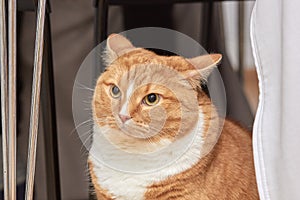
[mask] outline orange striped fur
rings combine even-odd
[[[175,165],[147,174],[128,174],[110,168],[97,161],[96,141],[93,143],[89,160],[89,170],[97,198],[103,200],[119,199],[126,200],[169,200],[173,199],[188,200],[259,199],[258,194],[254,168],[251,136],[249,132],[236,123],[226,119],[219,139],[217,134],[220,121],[215,107],[207,96],[201,89],[200,81],[206,80],[212,68],[221,60],[221,55],[217,54],[202,56],[191,59],[185,59],[179,56],[161,56],[141,48],[136,48],[125,38],[119,35],[113,35],[108,38],[107,69],[98,79],[92,103],[93,115],[95,124],[94,133],[94,140],[101,129],[109,130],[106,137],[110,142],[125,151],[133,153],[148,153],[182,139],[196,130],[196,135],[200,142],[196,138],[191,148]],[[122,132],[120,128],[121,121],[117,114],[124,109],[132,122],[128,122],[128,130],[134,134],[145,134],[142,130],[149,128],[152,119],[150,113],[154,107],[144,105],[144,97],[150,93],[160,94],[158,106],[164,107],[166,120],[158,134],[144,138],[133,137]],[[113,85],[118,85],[122,96],[118,99],[112,97],[110,92]],[[147,80],[155,82],[166,83],[166,85],[149,83],[144,85],[142,83]],[[183,77],[178,79],[171,75],[173,71]],[[193,128],[195,123],[199,123],[202,128],[198,130]],[[181,115],[184,109],[188,110],[190,115]],[[176,96],[178,93],[184,96],[183,100]],[[192,101],[196,101],[196,111],[192,105]],[[174,86],[171,90],[165,85]],[[153,116],[161,117],[154,112]],[[167,68],[171,70],[163,71]]]

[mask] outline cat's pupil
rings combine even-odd
[[[113,94],[115,95],[119,94],[120,91],[118,87],[117,86],[113,86],[112,91]]]
[[[152,93],[148,95],[147,98],[148,102],[153,103],[157,100],[157,96],[154,94]]]

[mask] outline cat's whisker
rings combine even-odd
[[[85,100],[81,102],[86,103],[92,104],[93,98],[92,94],[91,96],[88,96],[84,98]]]
[[[160,132],[164,129],[162,128],[157,128],[153,126],[149,126],[151,127],[148,127],[148,131],[155,131],[159,133]]]
[[[93,128],[90,129],[80,134],[81,137],[83,137],[90,134],[93,134]]]
[[[75,127],[74,128],[70,133],[70,135],[74,134],[75,131],[79,129],[77,128],[79,128],[84,125],[92,125],[93,121],[93,119],[89,119],[79,124]]]
[[[81,84],[83,83],[76,82],[76,85],[80,86],[77,88],[81,89],[85,89],[89,91],[94,92],[95,89],[91,88],[88,87],[88,86]]]
[[[97,118],[95,119],[94,120],[94,121],[99,122],[103,122],[107,120],[108,119],[110,118]]]
[[[89,105],[90,105],[93,103],[90,101],[85,100],[85,101],[82,102]]]
[[[93,127],[93,124],[96,122],[104,122],[107,120],[103,119],[98,119],[100,118],[95,119],[91,118],[92,119],[89,119],[77,125],[70,133],[70,135],[74,134],[74,132],[83,126],[88,126]],[[79,132],[79,134],[82,136],[85,134],[81,135],[83,134]],[[91,129],[88,131],[92,131],[92,127]]]
[[[86,138],[85,137],[93,134],[93,128],[90,128],[90,129],[84,132],[79,132],[78,134],[81,139],[82,142],[82,138]]]
[[[92,133],[91,135],[87,137],[85,141],[84,141],[82,146],[80,150],[81,152],[83,149],[83,147],[86,147],[86,142],[87,144],[88,140],[89,142],[92,136]]]
[[[91,96],[87,96],[86,99],[91,100],[93,100],[93,95],[89,95]]]
[[[148,126],[144,125],[142,127],[138,127],[142,129],[139,129],[143,131],[143,136],[147,136],[148,133],[152,130],[156,131],[158,133],[156,134],[161,133],[162,133],[162,130],[158,128],[152,127],[152,128]],[[150,138],[153,136],[149,137],[144,137],[146,138]]]
[[[99,56],[101,57],[99,58],[103,58],[103,54],[97,51],[94,52]]]
[[[81,151],[80,149],[80,158],[82,159],[86,159],[88,157],[89,153],[90,152],[86,149],[82,149]]]
[[[148,130],[144,127],[140,126],[136,126],[132,129],[134,129],[134,132],[139,134],[139,135],[144,137],[146,135],[147,131]]]
[[[145,127],[140,125],[135,125],[134,128],[136,128],[140,130],[145,130]]]
[[[155,143],[152,138],[152,137],[147,138],[149,137],[146,138],[149,143],[151,144]],[[148,147],[148,150],[150,150],[150,147]]]

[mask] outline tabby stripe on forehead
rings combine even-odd
[[[137,72],[136,68],[133,68],[132,70],[131,68],[129,72],[127,72],[127,79],[128,81],[135,78],[137,73]]]
[[[150,86],[151,88],[150,84],[147,84],[146,87],[146,92],[144,93],[148,94],[150,90]]]

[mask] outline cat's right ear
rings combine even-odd
[[[129,40],[123,36],[119,34],[112,34],[108,37],[107,42],[106,49],[104,57],[105,64],[108,65],[110,64],[120,56],[135,48]]]
[[[220,62],[222,58],[222,55],[220,54],[206,54],[208,55],[203,55],[196,57],[188,59],[187,60],[188,62],[192,64],[195,68],[194,70],[189,70],[185,72],[185,76],[196,80],[206,82],[209,76],[213,70]]]

